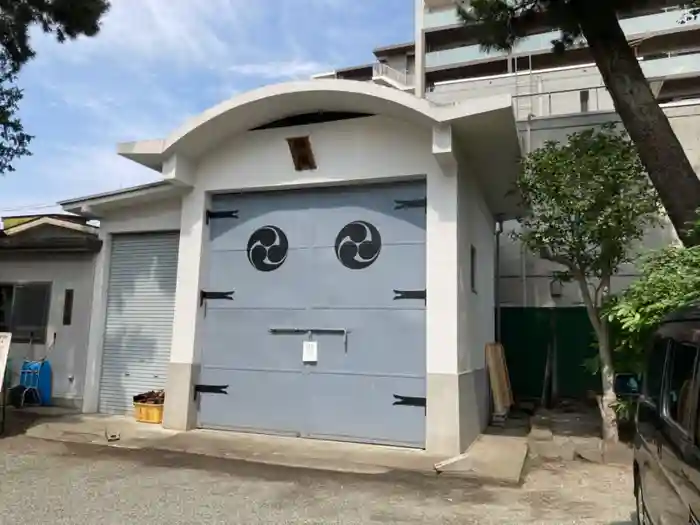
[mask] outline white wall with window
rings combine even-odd
[[[34,360],[48,357],[53,370],[53,404],[74,407],[81,407],[85,373],[94,266],[94,254],[53,254],[49,256],[4,254],[0,261],[0,330],[14,333],[10,353],[12,381],[15,385],[19,380],[19,371],[24,359]]]

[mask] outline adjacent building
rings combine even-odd
[[[0,231],[0,332],[13,332],[8,378],[13,385],[20,381],[19,373],[24,361],[48,359],[53,367],[52,401],[54,405],[76,408],[82,408],[91,305],[94,262],[102,244],[95,227],[82,217],[66,214],[44,214],[40,215],[3,217],[3,227]]]

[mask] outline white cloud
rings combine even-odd
[[[230,67],[228,71],[241,75],[258,77],[266,79],[297,78],[307,78],[314,74],[332,69],[332,67],[315,61],[291,60],[292,61],[243,64],[234,65]]]
[[[34,158],[27,161],[28,168],[9,175],[2,180],[3,191],[0,195],[0,213],[5,215],[12,214],[26,214],[38,211],[46,213],[59,210],[54,204],[61,200],[119,189],[154,181],[160,179],[160,174],[116,155],[114,147],[87,147],[82,144],[59,148],[52,148],[52,154],[44,155],[42,160]]]
[[[114,147],[93,147],[75,146],[62,148],[53,159],[42,167],[42,171],[51,178],[61,181],[61,195],[57,199],[69,198],[85,194],[87,189],[89,194],[119,189],[154,181],[162,178],[159,173],[117,155]]]
[[[50,39],[40,37],[39,30],[35,33],[34,43],[38,50],[39,60],[53,60],[57,59],[80,63],[88,62],[96,57],[109,55],[114,62],[128,63],[157,62],[164,60],[185,65],[205,65],[217,62],[230,55],[232,49],[231,41],[235,40],[238,45],[234,49],[239,49],[245,41],[247,23],[256,13],[255,2],[239,0],[113,0],[111,9],[102,21],[102,29],[97,37],[89,38],[82,37],[70,44],[70,53]]]

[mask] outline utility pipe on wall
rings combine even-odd
[[[528,307],[527,279],[527,251],[524,244],[520,243],[521,280],[522,291],[521,302],[522,302],[521,307]],[[525,155],[528,155],[532,150],[532,121],[535,116],[531,113],[527,116],[526,127]]]
[[[500,241],[501,234],[503,233],[503,221],[501,217],[497,217],[495,237],[496,244],[495,249],[495,293],[494,291],[496,308],[495,313],[495,341],[499,343],[501,342],[501,288],[500,252],[501,248]]]

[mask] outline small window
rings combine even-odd
[[[14,294],[14,286],[10,285],[0,285],[0,332],[11,332],[12,312],[12,306]]]
[[[684,429],[690,430],[690,424],[693,387],[695,363],[698,351],[697,347],[684,343],[672,341],[669,346],[671,351],[670,356],[670,367],[668,377],[668,386],[666,398],[667,415]]]
[[[63,326],[70,326],[72,323],[72,316],[74,297],[74,289],[66,289],[64,294],[63,317]]]
[[[661,393],[668,341],[667,339],[657,338],[650,353],[646,372],[643,381],[642,388],[646,401],[653,403],[655,406],[659,406]]]
[[[44,343],[46,339],[46,334],[50,296],[50,284],[44,283],[19,284],[14,287],[14,296],[12,306],[11,327],[13,334],[13,340],[20,342]]]
[[[473,293],[477,293],[477,289],[476,285],[477,279],[477,267],[476,269],[477,261],[477,255],[476,248],[471,244],[470,251],[470,279],[471,289]]]
[[[288,144],[292,157],[296,171],[315,170],[317,167],[310,142],[309,137],[297,137],[287,139]]]
[[[588,90],[583,90],[581,91],[580,92],[580,111],[583,112],[587,112],[589,111],[589,107],[590,91]]]

